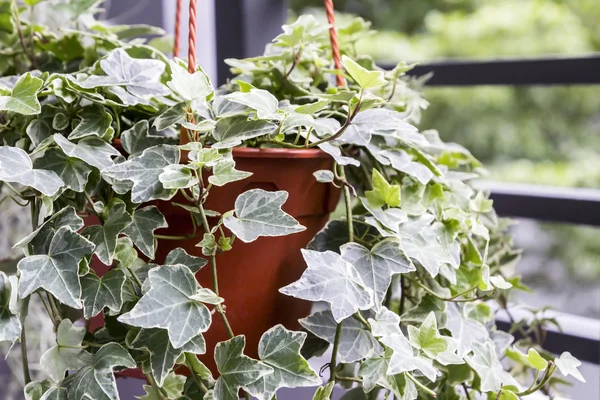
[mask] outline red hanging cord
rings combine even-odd
[[[330,31],[330,39],[335,69],[340,72],[342,71],[342,67],[338,41],[337,36],[337,31],[335,25],[335,21],[333,0],[324,0],[324,3],[328,22],[330,26],[329,33]],[[337,86],[345,86],[345,82],[344,78],[341,74],[337,74],[336,77]]]
[[[190,0],[189,7],[189,25],[188,48],[188,69],[189,73],[194,73],[196,69],[196,0]]]
[[[176,6],[175,23],[175,27],[173,53],[173,57],[178,57],[179,53],[180,38],[181,13],[181,6],[182,0],[177,0]]]

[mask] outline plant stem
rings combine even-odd
[[[406,297],[405,293],[404,276],[402,275],[401,274],[400,278],[401,296],[399,301],[398,314],[400,316],[404,313]]]
[[[435,398],[437,397],[436,393],[430,389],[425,386],[420,382],[410,373],[406,373],[406,376],[419,388],[424,391],[432,397]]]
[[[159,386],[156,381],[152,375],[152,374],[149,373],[145,375],[148,381],[154,389],[157,394],[159,395],[162,400],[168,400],[169,396],[165,389]]]
[[[21,325],[20,345],[22,366],[24,383],[25,385],[31,382],[31,378],[29,368],[27,349],[26,332],[25,323],[28,311],[30,297],[27,297],[21,301],[19,312]]]
[[[337,360],[337,356],[342,329],[342,322],[337,324],[332,353],[330,362],[329,367],[330,371],[330,375],[329,382],[333,382],[336,380]]]
[[[466,299],[457,299],[457,297],[461,296],[466,293],[476,288],[471,288],[464,292],[456,295],[449,298],[443,297],[434,291],[417,280],[416,280],[407,277],[405,278],[416,284],[433,296],[441,300],[448,302],[457,302],[455,303],[464,302],[470,302],[483,299],[489,296],[492,293],[488,293],[474,298]]]
[[[550,361],[547,368],[546,373],[542,379],[537,385],[533,386],[535,384],[535,380],[532,384],[528,389],[522,392],[516,393],[517,396],[522,397],[532,394],[539,390],[543,387],[553,374],[556,368],[556,365]]]
[[[361,104],[359,103],[354,110],[348,117],[342,126],[338,130],[336,133],[331,136],[325,138],[311,143],[306,147],[312,148],[324,143],[335,140],[341,136],[349,126],[356,115],[359,112]],[[362,90],[360,98],[362,99]]]
[[[27,46],[25,42],[24,36],[21,28],[21,24],[19,16],[19,11],[15,12],[16,24],[15,24],[19,38],[20,43],[24,53],[27,57],[29,60],[31,64],[31,69],[35,69],[37,68],[36,64],[35,59],[33,56],[33,53],[28,52]],[[29,29],[32,29],[31,25]]]
[[[471,396],[469,391],[468,388],[464,382],[462,384],[463,389],[465,393],[465,395],[467,399],[467,400],[471,400]]]
[[[347,376],[336,375],[338,374],[335,375],[336,380],[343,381],[354,382],[361,383],[363,382],[361,378],[357,377]]]
[[[366,327],[369,331],[371,330],[371,326],[367,320],[359,313],[361,312],[356,312],[353,316],[353,317]]]
[[[48,302],[53,313],[55,317],[54,323],[56,329],[62,320],[62,318],[59,307],[54,298],[52,294],[46,291],[47,296],[48,298]]]
[[[195,355],[191,353],[185,353],[186,363],[187,366],[190,371],[191,374],[194,381],[198,386],[200,389],[204,394],[208,392],[207,388],[193,371],[193,363],[192,365],[193,360],[190,360],[190,357],[195,357]]]
[[[141,291],[143,284],[142,282],[137,275],[131,268],[132,267],[126,267],[127,271],[129,272],[136,283],[137,284],[139,285]]]

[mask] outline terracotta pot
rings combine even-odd
[[[245,334],[247,342],[245,354],[257,358],[257,345],[263,332],[280,323],[291,329],[299,329],[298,319],[308,315],[311,306],[309,302],[282,295],[278,289],[298,279],[306,267],[300,252],[325,224],[339,199],[340,192],[331,185],[318,183],[312,173],[318,170],[332,168],[332,158],[320,150],[259,149],[237,148],[232,151],[237,169],[254,173],[249,178],[220,187],[212,187],[204,208],[222,213],[233,209],[235,200],[238,195],[248,190],[258,188],[270,191],[285,190],[290,194],[282,208],[306,227],[305,231],[282,237],[262,237],[251,243],[244,243],[237,238],[231,251],[217,254],[220,296],[224,298],[228,319],[236,335]],[[188,212],[167,202],[156,202],[157,206],[166,217],[169,227],[157,230],[157,234],[181,236],[192,233],[193,229]],[[204,334],[207,344],[207,353],[199,357],[212,371],[217,372],[213,357],[216,343],[229,339],[221,318],[214,314],[211,328]],[[171,250],[180,246],[192,255],[203,256],[196,244],[201,240],[201,236],[187,240],[159,240],[155,262],[160,264]],[[212,288],[212,276],[209,264],[195,275],[203,287]]]

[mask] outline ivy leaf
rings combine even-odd
[[[489,337],[489,333],[483,324],[466,316],[464,312],[468,312],[471,307],[466,306],[462,308],[459,305],[448,303],[446,307],[446,314],[447,318],[446,327],[451,333],[453,338],[458,341],[458,356],[463,357],[473,350],[473,343],[478,342],[484,344]]]
[[[13,343],[21,334],[21,324],[18,316],[13,313],[17,310],[11,310],[11,299],[13,299],[16,294],[17,287],[13,288],[8,276],[4,272],[0,271],[0,343],[5,342]]]
[[[420,356],[411,345],[409,341],[401,334],[396,334],[379,339],[382,343],[392,349],[393,353],[390,359],[387,371],[387,375],[396,375],[403,372],[409,372],[418,370],[431,381],[435,383],[436,377],[436,372],[431,359]]]
[[[168,137],[149,134],[149,127],[148,120],[142,120],[135,124],[132,128],[122,132],[120,138],[123,147],[128,154],[132,156],[138,156],[146,149],[157,145],[166,144],[173,144],[174,140]]]
[[[166,329],[173,347],[178,348],[184,345],[200,333],[207,330],[211,322],[210,312],[206,306],[193,298],[199,290],[194,274],[185,265],[170,265],[151,269],[148,274],[150,289],[143,296],[131,311],[118,317],[119,321],[130,325],[145,328],[159,328]]]
[[[174,124],[182,122],[185,116],[185,104],[183,101],[182,103],[178,103],[172,106],[167,109],[154,120],[153,125],[158,131],[164,130],[174,125]]]
[[[371,331],[374,337],[381,337],[390,336],[396,334],[401,334],[400,325],[400,317],[395,313],[391,311],[385,307],[381,307],[373,318],[369,318],[368,320],[371,325]]]
[[[349,126],[340,139],[344,142],[361,146],[368,146],[371,141],[373,134],[388,136],[392,133],[396,134],[403,133],[417,134],[421,138],[422,138],[417,129],[403,120],[400,113],[386,108],[374,108],[365,111],[359,112],[354,118]]]
[[[409,175],[418,180],[421,184],[425,185],[430,182],[434,175],[429,168],[420,163],[413,161],[411,157],[404,151],[400,149],[396,149],[392,150],[387,150],[381,151],[381,155],[389,160],[393,168]]]
[[[348,243],[340,247],[342,258],[354,266],[360,275],[365,285],[373,290],[375,305],[378,309],[384,300],[392,278],[394,274],[411,272],[415,270],[414,266],[402,249],[400,241],[393,239],[385,239],[378,243],[370,250],[357,243]]]
[[[330,400],[331,398],[332,393],[335,386],[335,382],[330,382],[324,386],[318,387],[312,399],[313,400]]]
[[[173,347],[169,339],[169,335],[167,331],[163,329],[141,329],[131,338],[127,337],[127,344],[129,348],[148,351],[150,358],[150,365],[152,373],[158,384],[162,387],[179,356],[185,352],[197,354],[204,354],[206,350],[205,340],[201,334],[194,337],[182,346],[178,348]]]
[[[112,166],[114,163],[112,158],[120,155],[120,152],[103,140],[93,137],[84,138],[76,144],[71,142],[66,138],[58,133],[53,136],[54,140],[67,156],[79,159],[100,170]]]
[[[92,242],[96,245],[94,252],[101,262],[107,265],[112,265],[113,259],[116,251],[118,235],[128,226],[132,223],[133,219],[131,215],[126,210],[125,203],[119,202],[112,206],[108,212],[108,216],[103,225],[98,225],[88,226],[83,229],[82,234],[87,237]]]
[[[213,136],[217,142],[217,147],[224,148],[234,147],[246,140],[273,133],[277,128],[277,124],[263,120],[250,120],[245,116],[237,116],[233,117],[220,119],[217,123],[213,132]]]
[[[64,377],[67,370],[74,369],[78,369],[89,365],[92,361],[93,356],[85,351],[82,344],[86,331],[85,327],[75,327],[69,319],[63,319],[58,327],[56,335],[57,344],[48,350],[41,356],[40,365],[50,377],[56,382],[60,382]]]
[[[95,136],[101,138],[108,132],[112,122],[112,116],[107,112],[103,106],[94,104],[82,108],[77,114],[82,119],[79,123],[68,136],[69,141],[70,140],[80,139],[89,136]]]
[[[280,293],[311,301],[327,301],[331,306],[331,311],[336,322],[340,322],[360,310],[370,309],[373,305],[373,292],[364,283],[355,267],[346,261],[339,255],[331,251],[321,252],[303,249],[302,254],[308,267],[299,280],[280,289]]]
[[[442,264],[447,264],[454,265],[455,261],[449,253],[444,248],[439,241],[437,236],[433,230],[429,228],[422,230],[420,234],[409,237],[405,235],[402,245],[403,249],[409,257],[419,262],[429,273],[433,277],[437,276]]]
[[[527,354],[523,354],[517,349],[513,347],[506,350],[506,355],[510,358],[527,366],[531,368],[537,369],[538,371],[542,371],[546,369],[548,365],[547,360],[542,357],[534,348],[530,348]]]
[[[56,232],[63,226],[71,228],[72,231],[77,231],[82,228],[84,224],[83,219],[78,216],[75,209],[71,206],[68,206],[57,212],[41,225],[33,232],[18,242],[14,247],[17,248],[24,247],[31,243],[32,250],[32,254],[43,254],[47,253],[51,242]]]
[[[34,164],[34,168],[52,171],[62,180],[67,188],[77,192],[83,192],[87,183],[90,174],[92,170],[90,166],[79,159],[68,157],[63,151],[53,148],[46,151],[43,156],[35,160]]]
[[[205,100],[214,90],[207,76],[202,70],[196,71],[191,75],[188,70],[175,61],[171,60],[170,59],[169,64],[171,71],[171,79],[167,84],[174,92],[187,101],[198,100]]]
[[[215,399],[224,400],[238,400],[238,392],[240,388],[245,387],[253,383],[265,375],[273,373],[273,369],[264,363],[243,355],[243,351],[246,343],[245,336],[237,336],[229,340],[217,344],[215,348],[215,359],[218,370],[221,375],[215,383],[214,392]]]
[[[23,150],[17,147],[2,146],[0,149],[0,180],[13,183],[18,183],[35,189],[47,196],[54,196],[64,184],[64,183],[54,171],[33,168],[33,164],[28,154]]]
[[[185,386],[186,378],[185,376],[173,373],[169,373],[164,380],[164,381],[160,386],[162,391],[163,391],[167,394],[168,398],[178,398],[184,390]],[[137,398],[140,400],[163,400],[164,396],[161,391],[156,388],[149,385],[142,385],[145,392],[143,396]]]
[[[276,97],[267,90],[253,88],[246,92],[235,92],[225,96],[227,100],[242,104],[252,109],[256,110],[256,114],[259,119],[279,119],[279,114],[277,114],[279,102]]]
[[[432,311],[418,328],[412,325],[408,325],[408,331],[410,343],[416,348],[422,350],[427,355],[432,358],[434,358],[439,354],[447,350],[449,345],[448,343],[450,338],[441,336],[438,331],[435,315]]]
[[[479,191],[475,197],[469,201],[469,206],[472,211],[476,213],[481,213],[481,214],[490,212],[493,208],[493,200],[487,200],[483,192]]]
[[[178,189],[189,188],[198,184],[198,180],[196,176],[193,172],[193,169],[186,165],[178,164],[173,164],[165,167],[158,177],[162,185],[166,189]]]
[[[372,174],[372,178],[373,190],[369,190],[364,193],[371,206],[376,207],[382,207],[387,204],[391,207],[396,207],[400,205],[401,199],[401,191],[399,185],[390,185],[378,170],[374,168]]]
[[[408,220],[408,216],[405,210],[397,208],[390,208],[384,209],[381,207],[375,207],[371,205],[370,201],[365,198],[361,198],[361,202],[365,208],[373,217],[367,217],[365,221],[376,228],[380,228],[378,222],[386,228],[397,234],[399,230],[400,225]],[[387,236],[391,236],[388,232],[381,232],[382,235]]]
[[[175,265],[179,264],[184,265],[190,269],[194,273],[198,272],[201,269],[206,265],[208,261],[203,258],[189,255],[183,248],[178,248],[171,250],[165,259],[165,265]]]
[[[91,253],[94,248],[94,244],[73,231],[66,225],[57,230],[52,239],[48,248],[47,254],[32,255],[20,260],[17,266],[20,273],[19,296],[24,298],[40,288],[44,288],[50,292],[61,302],[71,307],[79,309],[82,307],[81,300],[81,287],[79,279],[79,264],[83,257]]]
[[[555,359],[555,363],[560,372],[565,376],[571,375],[580,381],[585,383],[585,380],[577,368],[581,365],[581,362],[571,355],[570,352],[563,352],[559,358]]]
[[[366,69],[347,56],[343,55],[342,58],[342,64],[346,70],[357,84],[363,89],[377,88],[383,86],[387,83],[383,71],[370,71]]]
[[[123,288],[127,277],[123,270],[119,269],[113,269],[100,278],[93,273],[89,273],[81,278],[83,307],[84,311],[84,318],[89,319],[97,315],[106,307],[115,313],[120,311],[123,304]]]
[[[127,350],[117,343],[113,342],[103,345],[94,356],[92,364],[78,370],[70,379],[67,390],[68,399],[108,400],[119,399],[113,369],[117,367],[135,368],[136,364],[127,351]]]
[[[332,171],[328,170],[318,170],[313,173],[317,181],[317,182],[324,183],[330,183],[334,182],[334,175]]]
[[[139,102],[146,103],[145,99],[168,94],[168,89],[160,82],[160,78],[165,69],[165,65],[162,61],[149,59],[139,59],[130,57],[123,49],[117,48],[110,53],[106,58],[100,61],[100,65],[102,69],[107,75],[101,76],[92,75],[82,82],[75,82],[79,85],[84,88],[123,86],[129,95],[136,99],[135,104]],[[115,94],[121,93],[115,90]],[[123,94],[119,97],[123,98]]]
[[[253,189],[245,192],[238,196],[235,202],[235,216],[229,216],[224,219],[224,225],[243,241],[247,243],[255,240],[260,236],[283,236],[303,231],[307,228],[298,223],[295,219],[281,209],[288,197],[288,193],[284,191],[271,192],[260,189]]]
[[[162,213],[154,206],[146,206],[146,207],[135,210],[132,215],[133,220],[131,224],[121,231],[128,236],[129,236],[138,249],[145,255],[151,259],[154,259],[156,245],[154,236],[154,232],[156,229],[168,227],[166,220]]]
[[[404,373],[393,375],[388,375],[387,373],[393,352],[389,347],[384,354],[367,359],[361,363],[358,374],[363,377],[363,387],[366,392],[371,392],[377,385],[389,390],[400,400],[412,400],[417,398],[417,391],[413,382],[406,378]]]
[[[12,89],[10,95],[6,96],[0,96],[0,110],[5,111],[10,111],[24,115],[32,115],[39,114],[41,110],[41,106],[38,100],[37,95],[43,84],[43,80],[32,76],[30,72],[27,72],[19,77]]]
[[[23,389],[25,400],[41,400],[45,393],[53,388],[53,382],[49,379],[45,379],[42,381],[33,381],[28,383]],[[44,399],[49,400],[47,396]]]
[[[142,203],[147,201],[159,199],[168,200],[175,194],[175,190],[171,189],[165,189],[159,179],[159,177],[166,166],[179,163],[179,150],[177,146],[167,145],[159,145],[144,150],[142,154],[123,163],[114,165],[108,168],[102,170],[102,174],[106,175],[114,179],[131,181],[133,185],[131,193],[133,203]]]
[[[473,355],[466,358],[468,363],[481,379],[480,387],[482,392],[495,392],[501,389],[502,385],[508,385],[519,386],[515,380],[509,373],[505,371],[497,356],[493,342],[488,341],[483,344],[475,342],[473,345]]]
[[[292,388],[320,385],[321,380],[313,369],[309,365],[307,360],[300,355],[300,350],[306,338],[306,332],[296,332],[288,330],[281,325],[276,325],[263,334],[259,343],[258,354],[261,361],[273,368],[273,373],[261,377],[253,383],[246,386],[248,392],[260,400],[271,400],[278,389],[283,387]]]
[[[222,159],[215,164],[213,168],[213,175],[208,178],[209,182],[214,185],[219,187],[223,186],[228,183],[245,179],[252,175],[252,172],[240,171],[235,169],[235,161],[230,159]]]
[[[355,362],[361,359],[370,357],[379,353],[383,350],[377,341],[369,331],[358,321],[353,318],[343,319],[338,351],[339,361],[343,363],[350,363]],[[311,332],[318,337],[332,344],[334,343],[336,334],[337,324],[330,310],[325,310],[311,315],[305,318],[299,320],[302,327]]]

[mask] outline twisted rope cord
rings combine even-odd
[[[342,71],[342,67],[336,28],[335,23],[334,9],[333,0],[324,0],[324,3],[328,22],[330,26],[329,33],[330,31],[330,39],[332,50],[332,52],[335,69],[341,72]],[[345,82],[344,77],[340,74],[336,74],[336,80],[337,86],[345,86]]]
[[[188,69],[189,73],[194,73],[196,68],[196,0],[190,0],[189,7],[189,25],[188,48]]]
[[[180,40],[180,36],[181,14],[181,6],[182,0],[177,0],[176,6],[175,23],[175,33],[173,51],[173,57],[178,57],[179,52]]]

